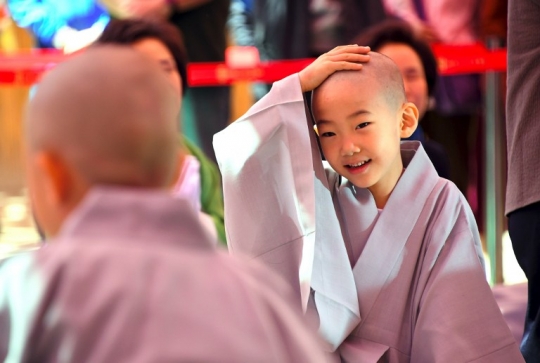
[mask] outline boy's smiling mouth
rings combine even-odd
[[[354,169],[359,168],[372,161],[370,160],[372,159],[368,159],[368,160],[361,161],[355,164],[351,164],[343,165],[347,168],[350,169]]]

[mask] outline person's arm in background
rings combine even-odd
[[[439,38],[435,31],[426,21],[422,20],[417,11],[412,0],[383,0],[383,4],[388,14],[404,20],[412,26],[416,34],[428,42],[435,42],[439,40]]]

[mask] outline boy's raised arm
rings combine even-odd
[[[313,138],[311,121],[307,118],[305,101],[302,92],[314,89],[333,73],[339,70],[361,70],[360,62],[368,61],[369,47],[343,46],[324,54],[298,74],[292,75],[274,84],[271,91],[257,103],[243,116],[224,130],[214,136],[214,147],[222,176],[224,193],[226,230],[229,250],[234,253],[240,253],[261,261],[287,280],[305,308],[309,294],[309,283],[314,247],[316,183],[320,183],[315,170],[321,159],[316,142]],[[332,204],[330,195],[327,189],[328,199],[330,208]],[[324,171],[320,165],[321,172],[324,178]]]

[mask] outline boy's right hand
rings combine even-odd
[[[311,91],[317,87],[332,74],[337,71],[344,70],[361,70],[362,64],[369,61],[370,56],[368,54],[371,48],[357,45],[346,45],[344,46],[339,46],[320,56],[311,64],[299,72],[300,83],[303,92]]]

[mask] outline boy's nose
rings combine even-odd
[[[344,144],[342,148],[342,156],[351,156],[355,154],[355,153],[359,153],[361,151],[360,147],[356,146],[355,144],[351,142],[348,142]]]

